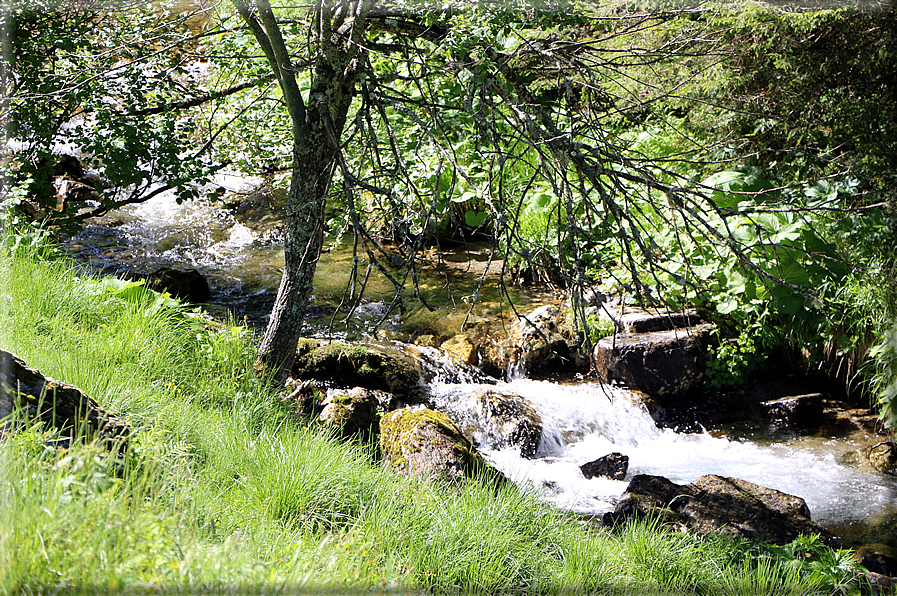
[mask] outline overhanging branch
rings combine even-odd
[[[263,83],[274,80],[274,73],[247,82],[241,83],[222,90],[214,91],[186,100],[161,105],[134,111],[128,112],[129,116],[145,116],[192,108],[215,100],[223,98],[260,85]]]

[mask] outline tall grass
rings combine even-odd
[[[62,261],[47,261],[37,252],[0,255],[0,347],[12,351],[43,372],[80,386],[104,406],[123,414],[136,430],[124,454],[118,458],[82,437],[65,450],[53,447],[52,430],[33,424],[0,440],[0,593],[132,590],[262,592],[347,591],[653,594],[668,593],[813,593],[813,586],[767,557],[760,565],[735,542],[668,534],[649,524],[635,524],[614,533],[599,530],[538,502],[522,489],[477,479],[458,489],[394,476],[374,461],[372,447],[339,442],[294,417],[273,390],[250,374],[255,347],[252,334],[233,323],[214,322],[158,299],[111,283],[104,286]]]

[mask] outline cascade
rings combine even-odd
[[[682,485],[708,473],[736,477],[805,498],[818,524],[860,523],[892,509],[897,495],[896,479],[839,463],[838,452],[850,448],[834,441],[803,439],[765,445],[745,440],[734,440],[705,433],[681,433],[658,427],[636,397],[626,389],[594,383],[560,384],[544,381],[519,379],[489,387],[491,391],[518,396],[532,404],[542,419],[541,441],[534,458],[524,458],[517,447],[496,448],[473,437],[488,460],[519,484],[529,486],[548,501],[580,513],[597,514],[611,510],[634,474],[660,475]],[[477,410],[470,408],[468,397],[478,389],[472,384],[435,383],[429,386],[434,403],[456,420],[469,425]],[[626,481],[584,477],[578,466],[613,452],[620,452],[631,458]],[[478,427],[485,428],[490,422],[481,419]]]

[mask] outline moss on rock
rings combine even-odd
[[[353,437],[368,437],[376,433],[377,425],[377,411],[378,399],[375,392],[358,387],[350,390],[330,389],[322,403],[323,409],[317,419],[317,423],[322,426],[333,429],[337,435],[345,439]]]
[[[301,340],[297,349],[297,358],[292,370],[294,377],[319,381],[334,387],[350,388],[355,387],[386,391],[401,396],[407,396],[419,386],[420,374],[409,359],[371,347],[343,342],[321,343],[315,340]]]
[[[430,409],[412,409],[407,408],[391,412],[382,418],[380,424],[380,442],[384,460],[399,473],[411,476],[429,476],[456,482],[480,473],[495,476],[501,476],[486,463],[446,414]]]

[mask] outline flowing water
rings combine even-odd
[[[475,437],[487,459],[517,482],[531,487],[546,500],[582,514],[599,514],[612,509],[628,482],[582,476],[578,466],[615,451],[630,457],[629,476],[640,473],[662,475],[677,483],[689,482],[706,473],[737,477],[806,498],[815,520],[849,539],[864,534],[866,541],[876,541],[873,528],[893,527],[897,514],[897,479],[864,467],[858,454],[869,437],[858,434],[848,437],[799,437],[780,442],[766,436],[747,440],[707,433],[679,433],[657,427],[645,409],[626,389],[591,383],[563,384],[522,379],[490,385],[491,390],[519,396],[533,404],[543,422],[542,442],[534,458],[522,458],[518,449],[496,449],[481,434]],[[213,290],[213,313],[227,311],[261,325],[273,301],[284,257],[276,229],[262,230],[237,220],[231,212],[204,201],[177,205],[171,197],[162,195],[144,204],[131,206],[96,221],[67,242],[68,250],[80,260],[105,273],[146,274],[161,266],[198,269],[208,277]],[[469,313],[465,297],[474,293],[486,259],[482,250],[447,256],[445,260],[474,263],[475,267],[466,272],[463,267],[427,275],[421,283],[422,293],[440,308],[434,313],[413,303],[404,313],[390,310],[394,289],[373,274],[364,300],[351,321],[333,326],[335,309],[343,299],[353,254],[349,249],[328,252],[319,264],[308,333],[321,335],[337,330],[340,335],[357,336],[374,322],[399,334],[432,333],[438,336],[457,330]],[[465,375],[431,348],[415,348],[436,376],[427,388],[433,402],[458,421],[470,422],[475,416],[467,398],[478,389],[476,375]],[[481,320],[507,321],[508,307],[494,288],[485,288],[473,316]],[[216,182],[232,191],[251,191],[258,181],[222,177]],[[543,304],[544,298],[511,293],[518,309]],[[456,289],[453,295],[445,286],[449,280]]]
[[[522,379],[489,388],[493,391],[520,396],[534,405],[543,422],[542,441],[534,459],[522,458],[518,449],[491,450],[487,445],[480,446],[489,460],[514,480],[528,484],[557,505],[588,515],[611,510],[633,474],[658,474],[682,485],[708,473],[736,477],[802,497],[807,501],[815,521],[847,532],[849,525],[874,523],[892,513],[897,497],[896,479],[853,465],[839,463],[859,447],[855,442],[834,439],[800,438],[785,442],[765,444],[702,433],[679,433],[667,428],[658,428],[644,407],[625,389],[592,383],[564,384]],[[630,466],[626,481],[584,477],[578,466],[615,451],[630,456]],[[471,412],[465,398],[475,391],[470,384],[434,384],[430,387],[436,403],[460,421]]]
[[[66,242],[67,249],[75,258],[108,275],[146,275],[161,267],[198,270],[207,277],[213,293],[211,311],[218,316],[227,311],[260,327],[266,322],[280,280],[284,258],[279,226],[260,215],[277,209],[277,200],[262,192],[255,192],[260,180],[220,175],[214,184],[240,198],[231,210],[205,199],[177,204],[171,192],[162,194],[145,203],[127,206],[96,220]],[[469,305],[488,263],[490,277],[495,277],[501,266],[501,261],[489,261],[488,248],[473,245],[444,251],[442,255],[423,253],[419,259],[441,267],[428,267],[418,282],[420,294],[433,311],[408,291],[403,293],[402,308],[394,307],[395,287],[375,270],[367,280],[361,303],[353,312],[348,322],[336,310],[346,311],[346,290],[353,261],[351,241],[327,251],[319,262],[314,283],[314,295],[307,320],[306,334],[358,337],[375,323],[388,330],[444,336],[460,328],[465,319],[502,325],[509,320],[511,303],[520,309],[540,305],[547,298],[507,287],[501,292],[495,284],[484,285],[472,310]],[[358,279],[363,279],[368,262],[361,260]],[[399,280],[402,272],[385,264]]]

